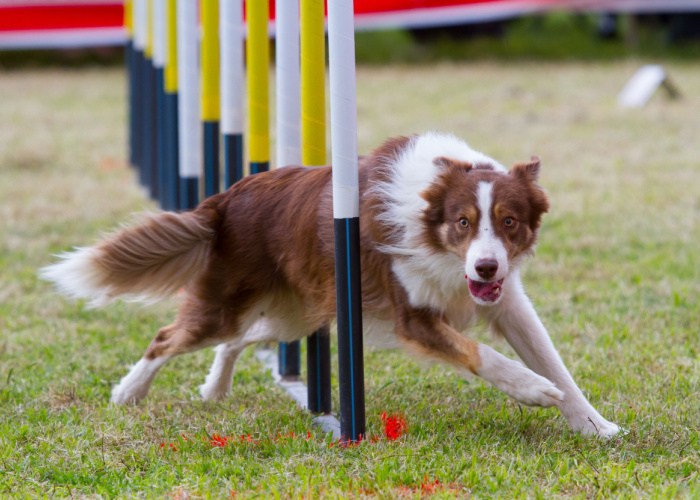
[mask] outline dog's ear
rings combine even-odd
[[[475,167],[472,163],[453,159],[446,157],[438,157],[433,160],[433,164],[439,168],[440,168],[443,174],[451,169],[455,169],[467,172]]]
[[[438,157],[433,160],[433,163],[436,167],[441,168],[447,168],[453,164],[453,160],[449,158],[445,157]]]
[[[541,168],[541,161],[539,157],[535,155],[533,155],[530,162],[526,163],[518,163],[516,162],[510,172],[513,176],[525,178],[533,182],[537,182]]]
[[[423,191],[419,192],[419,196],[425,200],[431,207],[441,206],[444,201],[446,194],[446,187],[441,183],[432,184],[428,189]]]

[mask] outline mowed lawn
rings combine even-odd
[[[0,497],[350,498],[525,498],[700,497],[700,309],[700,69],[695,65],[671,64],[666,67],[684,98],[673,102],[658,94],[643,110],[619,110],[614,97],[641,63],[480,63],[358,68],[359,152],[365,153],[389,136],[435,129],[453,132],[507,165],[537,154],[544,160],[541,181],[551,198],[536,257],[525,264],[524,283],[564,360],[585,393],[604,416],[629,430],[625,436],[605,442],[574,435],[556,409],[526,409],[480,381],[466,382],[442,366],[426,367],[397,351],[369,351],[365,356],[368,434],[377,438],[348,449],[331,443],[274,383],[250,351],[238,363],[232,396],[218,403],[202,403],[197,393],[214,355],[205,350],[173,361],[159,375],[148,398],[138,406],[116,407],[109,404],[110,389],[142,354],[158,328],[173,319],[175,300],[149,307],[119,303],[98,311],[62,298],[37,277],[37,269],[53,261],[52,254],[90,244],[136,212],[157,208],[143,195],[126,160],[125,75],[121,69],[29,70],[0,73]],[[384,438],[381,413],[404,415],[407,432],[396,441]],[[481,328],[470,334],[512,357],[513,350]]]

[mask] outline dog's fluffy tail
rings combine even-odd
[[[217,215],[215,211],[201,208],[195,211],[180,214],[168,213],[148,214],[134,225],[123,228],[92,247],[79,248],[61,255],[62,260],[41,270],[39,275],[44,279],[55,283],[60,293],[71,297],[89,299],[91,307],[98,307],[118,299],[151,303],[171,295],[206,269],[216,232]]]

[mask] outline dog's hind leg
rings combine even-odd
[[[159,355],[155,355],[150,347],[146,353],[130,370],[112,390],[111,401],[116,404],[137,403],[146,396],[155,377],[160,368],[168,362],[173,356],[163,354]],[[172,337],[174,329],[177,326],[174,324],[160,329],[156,337],[151,345],[162,342],[166,339]]]
[[[239,341],[232,341],[227,343],[221,344],[215,347],[215,359],[205,380],[204,384],[199,386],[199,392],[204,400],[215,400],[225,398],[230,392],[232,387],[233,373],[236,361],[245,348]]]
[[[215,358],[204,383],[198,389],[204,400],[213,400],[225,398],[230,393],[232,386],[234,367],[238,358],[247,346],[262,342],[278,342],[279,332],[284,332],[288,334],[295,331],[294,324],[287,321],[271,321],[267,318],[257,320],[243,336],[227,343],[218,345],[215,349]],[[300,336],[309,330],[304,328]]]
[[[176,356],[211,346],[236,337],[237,332],[235,319],[228,318],[221,309],[208,306],[188,296],[179,311],[177,320],[171,325],[160,329],[143,356],[113,390],[111,401],[117,404],[136,403],[146,396],[159,369],[171,359]]]

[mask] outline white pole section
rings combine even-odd
[[[179,91],[178,95],[179,117],[179,172],[181,178],[198,178],[200,174],[201,158],[200,135],[201,134],[199,104],[200,100],[199,85],[198,51],[199,35],[197,2],[192,0],[178,0],[177,4],[178,50],[178,79]]]
[[[134,24],[134,44],[137,50],[142,52],[145,48],[148,35],[148,24],[147,26],[148,9],[147,0],[134,0],[133,10]]]
[[[301,165],[301,101],[300,78],[300,39],[299,0],[276,0],[276,82],[277,114],[277,168],[289,165]]]
[[[243,21],[243,0],[219,0],[220,40],[220,80],[221,102],[221,132],[226,135],[233,134],[242,134],[244,130],[244,53],[245,27]]]
[[[355,59],[353,0],[328,0],[329,70],[330,75],[332,159],[333,171],[333,196],[334,218],[339,219],[359,217],[359,189],[358,170]]]
[[[154,17],[153,22],[153,26],[154,30],[153,35],[153,61],[154,67],[160,69],[164,68],[166,60],[166,20],[166,15],[165,0],[155,0],[153,12]]]

